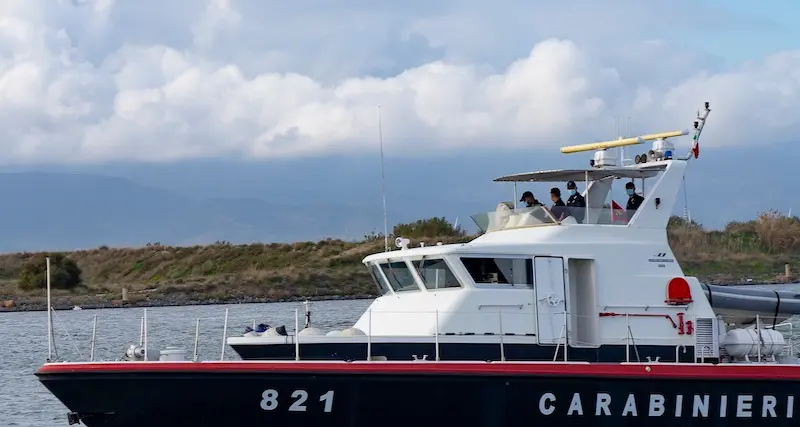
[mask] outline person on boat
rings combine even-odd
[[[566,203],[567,206],[580,207],[585,207],[586,205],[585,198],[577,191],[577,187],[575,181],[568,181],[566,187],[570,195]]]
[[[577,187],[574,181],[567,181],[567,189],[570,195],[566,203],[571,215],[576,218],[579,223],[583,222],[586,204],[585,198],[577,191]]]
[[[526,202],[526,207],[543,206],[543,204],[536,199],[531,191],[525,191],[522,196],[520,200],[520,202]]]
[[[629,197],[627,202],[626,209],[627,221],[629,222],[642,203],[645,198],[635,192],[635,185],[632,181],[625,184],[626,192]]]
[[[570,214],[564,202],[562,201],[560,189],[553,187],[550,191],[551,201],[552,199],[553,204],[550,210],[554,217],[559,221],[561,221],[570,215]]]

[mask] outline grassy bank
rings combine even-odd
[[[284,301],[288,300],[368,297],[373,294],[373,283],[360,261],[366,255],[383,250],[383,239],[379,236],[359,242],[348,242],[331,239],[315,242],[300,242],[292,244],[263,244],[235,245],[220,243],[205,246],[173,247],[154,245],[132,249],[100,248],[69,253],[68,257],[77,262],[82,274],[83,285],[71,290],[54,290],[55,305],[64,309],[77,304],[87,308],[119,305],[123,287],[127,288],[129,303],[133,305],[181,305],[197,303]],[[783,276],[785,262],[800,268],[800,220],[767,213],[752,221],[730,224],[722,231],[709,231],[696,224],[672,218],[668,232],[673,251],[687,274],[698,276],[703,282],[729,284],[751,279],[755,282],[786,282],[787,278]],[[23,253],[0,255],[0,301],[13,300],[17,309],[41,309],[45,302],[43,290],[23,291],[17,282],[21,268],[37,254]],[[473,238],[437,219],[433,227],[425,221],[395,227],[395,233],[432,244],[438,241],[445,243],[464,242]],[[445,235],[438,238],[423,238],[418,235]]]

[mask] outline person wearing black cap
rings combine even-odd
[[[541,206],[543,204],[542,203],[538,201],[530,191],[525,191],[522,195],[521,199],[518,201],[522,202],[526,202],[527,206],[525,207]]]
[[[577,192],[577,187],[574,181],[567,181],[567,189],[570,195],[566,203],[567,206],[571,214],[575,217],[578,222],[583,222],[583,218],[585,213],[586,202],[584,196]],[[582,210],[577,208],[583,208]]]
[[[570,195],[566,203],[567,206],[580,207],[586,207],[585,197],[578,193],[576,183],[573,181],[568,181],[566,187]]]
[[[627,202],[626,209],[627,220],[629,223],[631,219],[645,198],[635,193],[635,186],[632,181],[625,184],[625,188],[629,198]]]
[[[568,212],[564,202],[562,201],[560,189],[556,187],[550,189],[551,201],[552,199],[553,204],[550,210],[554,217],[559,221],[560,221],[569,216],[569,212]]]

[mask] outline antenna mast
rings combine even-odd
[[[385,247],[385,251],[389,252],[388,235],[388,228],[387,209],[385,187],[384,155],[383,145],[381,111],[381,106],[377,106],[379,139],[380,145],[381,169],[381,188],[383,203],[384,238]]]
[[[683,180],[684,204],[685,204],[684,209],[684,217],[685,221],[690,223],[691,221],[691,215],[688,206],[688,197],[686,187],[686,180],[685,175],[684,173]]]
[[[705,124],[707,117],[711,110],[710,108],[710,104],[707,100],[704,104],[704,109],[702,117],[699,110],[697,113],[697,117],[694,123],[694,132],[692,140],[692,146],[689,151],[686,157],[679,159],[689,161],[693,155],[693,150],[697,147],[699,143],[699,139]]]

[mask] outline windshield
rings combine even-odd
[[[406,263],[402,261],[395,261],[397,262],[383,263],[379,265],[388,280],[391,287],[394,292],[400,292],[420,290],[420,289]]]
[[[471,217],[481,231],[484,232],[523,227],[531,226],[554,225],[558,223],[547,208],[541,205],[530,207],[513,209],[513,207],[505,203],[501,203],[495,211],[472,215]]]

